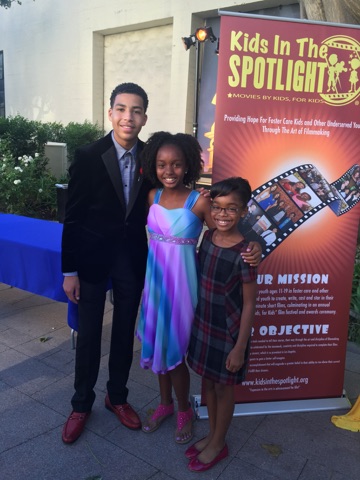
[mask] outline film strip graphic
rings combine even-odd
[[[336,181],[330,184],[313,164],[305,164],[294,168],[285,172],[262,185],[252,192],[252,198],[248,205],[248,215],[244,218],[241,230],[251,234],[263,245],[263,259],[267,256],[293,232],[315,214],[327,206],[338,216],[345,214],[360,201],[360,165],[355,165],[350,168]]]

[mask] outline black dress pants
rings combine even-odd
[[[111,277],[114,303],[109,361],[108,365],[109,371],[109,378],[107,384],[107,389],[111,403],[116,405],[126,403],[128,394],[127,383],[133,357],[133,351],[134,333],[139,304],[143,287],[144,278],[138,278],[131,267],[129,260],[125,255],[119,261],[115,261]],[[108,280],[93,284],[80,279],[79,323],[76,346],[75,379],[74,383],[75,391],[71,401],[74,412],[86,412],[90,411],[95,399],[94,389],[98,376],[101,354],[101,340],[104,310]]]

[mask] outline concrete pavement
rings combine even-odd
[[[183,453],[187,447],[176,445],[174,441],[175,417],[166,421],[158,431],[148,435],[138,431],[131,431],[122,426],[113,414],[104,408],[112,305],[107,301],[103,333],[103,349],[100,373],[96,388],[97,398],[85,431],[78,441],[72,445],[64,445],[61,440],[62,427],[71,409],[70,401],[73,391],[74,369],[74,351],[71,346],[70,331],[66,323],[66,305],[0,284],[0,478],[13,480],[179,480],[195,478],[227,480],[360,480],[360,432],[355,433],[335,427],[330,420],[332,415],[339,415],[349,410],[259,415],[234,417],[228,436],[230,456],[208,472],[199,474],[189,472]],[[151,372],[142,370],[139,365],[139,344],[136,340],[129,386],[129,401],[143,418],[158,402],[157,380]],[[360,394],[360,346],[348,343],[344,388],[352,405]],[[203,438],[208,428],[208,420],[198,420],[195,424],[195,439]],[[191,391],[193,395],[200,393],[200,379],[191,374]]]

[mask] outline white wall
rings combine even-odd
[[[108,110],[108,99],[114,86],[124,81],[136,81],[148,91],[150,100],[148,125],[144,130],[143,138],[154,130],[187,131],[191,133],[192,104],[195,56],[194,47],[186,53],[180,37],[189,35],[209,17],[217,16],[218,8],[245,12],[274,6],[293,3],[297,0],[244,0],[222,4],[217,0],[128,0],[22,0],[22,6],[15,4],[9,9],[0,8],[0,48],[4,53],[5,91],[6,116],[22,115],[27,118],[45,121],[73,122],[96,121],[106,129],[110,128],[103,112]]]
[[[170,86],[172,51],[172,25],[162,26],[105,36],[104,49],[104,125],[106,130],[111,129],[111,124],[108,119],[107,110],[109,106],[110,93],[117,84],[127,81],[138,83],[144,87],[149,97],[148,121],[142,132],[141,137],[146,138],[150,134],[161,129],[168,129],[169,115],[165,114],[170,104]]]

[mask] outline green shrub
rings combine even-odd
[[[55,183],[67,183],[67,176],[57,180],[48,169],[48,160],[44,154],[45,146],[47,142],[67,143],[68,159],[72,161],[75,149],[84,144],[94,141],[103,136],[103,130],[87,121],[82,124],[70,122],[65,128],[61,123],[45,123],[29,120],[19,116],[4,118],[0,118],[0,212],[9,213],[45,219],[55,220],[57,216],[57,196]]]
[[[0,138],[6,141],[7,145],[10,150],[13,157],[17,158],[23,155],[34,155],[35,152],[39,153],[43,153],[46,140],[42,139],[40,122],[32,121],[26,119],[20,116],[14,116],[16,117],[2,118],[0,120]]]
[[[98,125],[90,123],[89,121],[85,121],[83,124],[70,122],[64,129],[61,139],[55,141],[63,142],[67,144],[67,154],[69,162],[71,163],[74,157],[74,152],[79,146],[87,144],[92,142],[100,138],[104,135],[104,130],[99,127]]]
[[[27,155],[14,159],[11,154],[6,153],[6,146],[1,141],[0,170],[0,212],[16,214],[32,217],[52,220],[56,218],[57,209],[56,202],[56,191],[55,187],[56,179],[49,171],[47,167],[48,159],[42,155],[35,153],[34,157]]]

